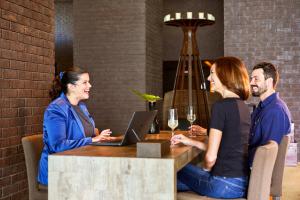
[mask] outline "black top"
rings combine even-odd
[[[222,137],[219,149],[218,151],[216,163],[212,169],[212,173],[214,176],[233,177],[237,177],[248,176],[249,171],[248,160],[248,139],[250,127],[250,113],[248,108],[244,101],[238,98],[225,98],[213,104],[211,118],[210,127],[222,131]]]
[[[93,125],[88,118],[83,112],[80,108],[81,107],[77,106],[72,105],[72,106],[76,112],[80,120],[81,121],[84,128],[85,136],[88,137],[92,137],[94,134],[94,127]]]

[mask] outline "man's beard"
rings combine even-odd
[[[256,85],[251,85],[251,88],[252,96],[257,97],[258,97],[267,91],[267,87],[259,87]],[[254,87],[258,88],[258,91],[254,91],[253,87],[254,89]]]

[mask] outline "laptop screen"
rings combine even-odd
[[[152,123],[157,113],[157,109],[153,111],[138,111],[134,112],[129,123],[126,131],[123,137],[122,141],[104,142],[94,142],[90,145],[105,146],[121,146],[135,144],[139,141],[143,141],[145,138],[145,136],[149,130]]]
[[[122,143],[127,144],[125,145],[135,144],[139,141],[140,141],[144,140],[147,133],[157,113],[157,111],[155,110],[153,111],[138,111],[134,112],[124,136]]]

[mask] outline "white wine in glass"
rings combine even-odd
[[[195,136],[192,131],[192,127],[193,123],[196,119],[196,117],[195,108],[192,106],[188,106],[187,111],[187,119],[190,123],[191,128],[190,133],[190,137],[195,137]]]
[[[174,135],[174,131],[178,125],[178,118],[177,109],[169,109],[168,116],[168,125],[172,130],[172,138]]]

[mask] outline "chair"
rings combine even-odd
[[[285,159],[288,146],[288,145],[290,141],[290,137],[287,135],[283,137],[280,144],[278,148],[278,152],[273,171],[271,183],[271,188],[270,195],[271,195],[273,200],[280,200],[282,195],[282,185],[285,162]]]
[[[276,142],[271,141],[267,144],[263,146],[258,147],[256,151],[251,172],[249,185],[247,199],[243,198],[235,199],[236,200],[267,200],[269,199],[272,174],[278,150],[278,146]],[[216,200],[216,198],[211,198],[203,196],[197,195],[196,193],[188,192],[178,192],[177,195],[177,200]]]
[[[23,137],[22,139],[22,143],[24,151],[26,167],[27,171],[28,182],[29,192],[29,199],[32,200],[47,200],[48,198],[48,190],[46,186],[40,185],[37,181],[38,165],[43,146],[43,137],[40,133],[39,135],[35,135]]]

